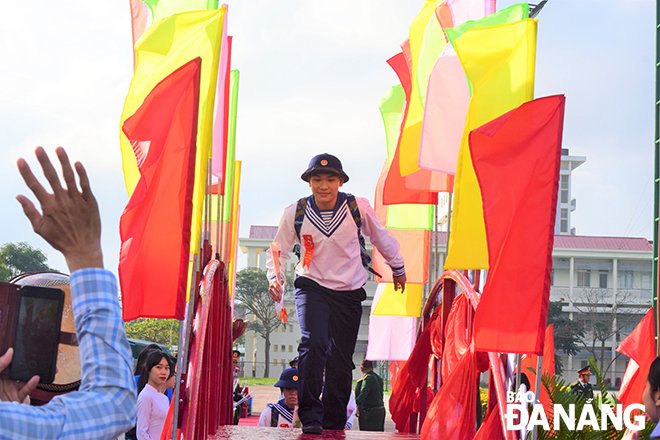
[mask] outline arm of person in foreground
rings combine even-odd
[[[49,193],[36,179],[25,160],[18,160],[18,168],[24,180],[39,202],[41,213],[25,195],[17,197],[35,232],[63,254],[71,273],[71,294],[77,334],[80,350],[82,376],[80,390],[56,397],[42,407],[33,407],[13,402],[0,402],[0,439],[78,439],[82,438],[111,439],[131,428],[135,424],[136,398],[131,368],[131,357],[118,303],[116,278],[108,271],[104,270],[100,241],[100,218],[97,203],[91,191],[85,168],[79,163],[74,164],[80,183],[81,191],[77,187],[74,172],[64,149],[57,149],[65,183],[63,187],[45,151],[39,147],[35,153],[54,193]]]

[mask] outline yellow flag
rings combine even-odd
[[[533,99],[537,22],[531,18],[517,22],[488,28],[478,28],[466,32],[455,41],[454,46],[466,73],[474,88],[468,110],[466,125],[458,157],[454,202],[447,258],[444,269],[488,269],[488,254],[481,193],[471,158],[468,144],[470,131]]]
[[[173,15],[152,24],[135,46],[137,60],[135,70],[123,108],[120,125],[137,110],[151,90],[162,80],[182,65],[197,57],[202,57],[200,85],[200,96],[197,137],[196,172],[193,200],[193,209],[191,233],[191,251],[195,252],[199,243],[208,161],[211,149],[214,101],[216,89],[219,51],[226,9],[224,5],[219,10],[190,12]],[[139,176],[135,155],[128,139],[120,129],[120,144],[125,183],[129,195],[133,192]]]
[[[419,317],[421,313],[422,299],[422,284],[406,284],[405,292],[395,291],[393,283],[378,283],[378,289],[382,289],[378,302],[372,313],[373,315],[396,316],[410,316]]]
[[[418,165],[424,107],[425,93],[430,72],[428,65],[435,61],[445,47],[446,43],[442,30],[435,16],[435,9],[446,0],[427,0],[411,25],[409,38],[410,46],[411,76],[411,86],[410,101],[400,141],[400,171],[402,176],[409,175],[420,169]],[[420,90],[424,91],[423,97]]]

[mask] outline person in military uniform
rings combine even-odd
[[[378,374],[374,372],[374,365],[372,361],[365,359],[361,365],[361,369],[363,376],[357,383],[355,392],[357,405],[358,409],[357,412],[359,423],[359,429],[362,431],[384,431],[385,410],[383,400],[383,380]]]
[[[587,400],[593,399],[594,395],[592,386],[589,381],[590,381],[590,376],[591,374],[589,365],[577,372],[578,376],[578,382],[571,386],[571,392],[577,396]]]

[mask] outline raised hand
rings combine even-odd
[[[88,177],[84,167],[79,161],[74,164],[79,178],[81,191],[78,189],[73,169],[63,147],[58,147],[56,151],[62,170],[65,186],[63,187],[53,165],[43,148],[37,147],[35,153],[45,176],[52,189],[52,193],[48,192],[34,175],[26,161],[22,158],[17,161],[19,172],[39,203],[41,212],[35,206],[31,200],[22,195],[16,196],[35,232],[42,237],[54,248],[63,253],[71,272],[86,267],[103,267],[103,261],[100,241],[101,225],[98,204],[91,190]]]

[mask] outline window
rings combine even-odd
[[[554,269],[552,269],[551,272],[551,286],[554,286]]]
[[[568,209],[566,208],[561,208],[560,213],[560,232],[564,233],[568,232]]]
[[[289,345],[288,347],[288,351],[291,352],[293,351],[293,349],[292,345]]]
[[[608,272],[606,271],[601,270],[600,272],[599,270],[599,287],[602,288],[607,288],[608,286]]]
[[[641,275],[641,279],[642,289],[651,289],[651,277],[652,277],[651,273],[642,273]]]
[[[591,275],[590,270],[578,270],[576,271],[577,277],[577,287],[590,287],[590,279]]]
[[[569,201],[569,179],[568,181],[569,177],[568,175],[561,175],[560,180],[560,199],[561,203],[568,203]]]
[[[283,354],[286,350],[286,349],[285,345],[281,345],[281,352],[283,352]]]
[[[630,289],[633,287],[633,272],[631,271],[621,271],[619,274],[619,288]]]
[[[274,352],[278,352],[279,347],[278,345],[274,345]]]

